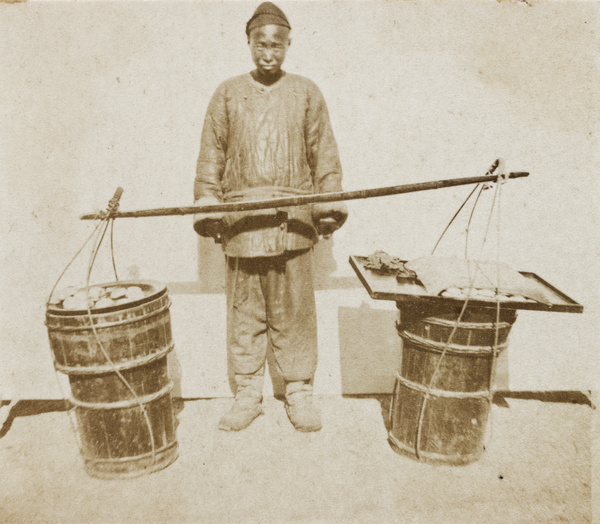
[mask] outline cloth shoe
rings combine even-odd
[[[220,430],[229,431],[239,431],[249,426],[254,419],[263,414],[262,401],[262,397],[263,375],[239,375],[235,374],[235,380],[237,387],[234,402],[231,408],[220,420],[218,426]]]
[[[312,387],[307,381],[299,381],[295,382],[290,382],[286,384],[285,405],[286,411],[289,419],[297,431],[308,432],[319,431],[322,427],[320,413],[313,404]]]

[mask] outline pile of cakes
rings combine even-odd
[[[49,302],[50,305],[67,310],[87,310],[89,305],[90,309],[97,309],[115,306],[136,301],[144,298],[147,296],[141,287],[133,285],[127,286],[112,285],[107,287],[97,286],[87,288],[79,288],[71,286],[55,292]]]
[[[523,302],[535,302],[535,300],[527,298],[521,295],[515,294],[506,294],[502,293],[496,294],[494,290],[473,288],[469,293],[469,288],[449,287],[441,293],[441,296],[451,298],[464,300],[468,298],[471,300],[504,301]]]

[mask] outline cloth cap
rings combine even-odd
[[[282,26],[291,29],[291,27],[286,16],[281,9],[271,2],[262,2],[256,10],[246,25],[246,36],[250,34],[251,30],[269,24]]]

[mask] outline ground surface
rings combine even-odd
[[[485,455],[475,464],[459,467],[425,465],[396,453],[388,446],[384,418],[387,399],[319,397],[325,428],[317,434],[300,434],[291,428],[280,400],[266,399],[265,414],[242,433],[223,433],[216,429],[220,414],[229,407],[229,399],[186,401],[179,417],[178,438],[181,450],[179,459],[166,470],[136,479],[107,481],[89,478],[84,471],[66,413],[58,411],[14,418],[0,440],[0,523],[54,522],[58,523],[307,522],[505,523],[591,522],[591,422],[593,409],[588,405],[509,399],[504,406],[492,405],[492,429]]]

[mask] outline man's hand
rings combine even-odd
[[[224,231],[224,226],[222,220],[218,219],[213,219],[207,218],[209,219],[205,219],[205,229],[207,236],[211,237],[216,241],[214,242],[220,243],[222,235]]]
[[[338,222],[333,218],[324,218],[319,221],[317,226],[317,230],[319,235],[328,240],[338,228],[339,230]]]
[[[344,224],[348,215],[347,206],[342,202],[335,202],[331,203],[322,203],[314,204],[312,214],[314,223],[316,224],[318,234],[326,238],[330,238],[332,234]]]
[[[197,234],[204,237],[213,238],[215,242],[219,243],[224,232],[223,215],[222,213],[198,213],[194,215],[193,226]],[[219,200],[213,197],[203,197],[195,201],[195,205],[200,206],[219,204]]]
[[[196,214],[194,217],[194,229],[200,236],[212,238],[217,242],[220,242],[224,229],[222,219],[209,217],[203,214]]]

